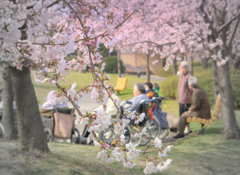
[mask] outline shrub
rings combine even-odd
[[[118,68],[117,57],[115,54],[115,56],[105,57],[103,58],[103,62],[107,63],[106,64],[104,71],[108,73],[116,73],[118,72]],[[125,71],[125,69],[121,60],[120,64],[121,62],[120,66],[121,64],[121,72],[124,73]]]
[[[174,75],[173,72],[173,68],[171,65],[167,71],[166,71],[162,68],[158,70],[157,74],[161,77],[170,77]]]
[[[178,76],[176,75],[171,76],[167,77],[167,79],[160,83],[160,90],[161,94],[164,94],[162,95],[168,98],[173,99],[175,99],[173,100],[177,99],[177,92],[178,80]]]
[[[207,69],[202,71],[201,71],[197,73],[197,71],[195,76],[198,78],[199,86],[205,90],[208,96],[208,99],[212,107],[215,103],[214,95],[213,84],[212,77],[212,73],[211,69]]]

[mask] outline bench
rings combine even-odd
[[[221,108],[221,96],[222,95],[218,94],[215,106],[214,105],[214,109],[212,115],[210,119],[205,119],[198,117],[191,117],[187,118],[187,121],[188,123],[193,122],[197,122],[201,124],[202,126],[202,134],[204,134],[204,131],[205,125],[210,124],[212,124],[217,118],[220,112]]]
[[[115,85],[114,90],[118,92],[118,93],[124,91],[126,89],[127,83],[127,78],[120,78],[120,76],[117,80],[116,87]]]

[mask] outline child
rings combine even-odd
[[[160,88],[158,83],[154,83],[153,88],[156,93],[156,95],[157,93],[159,97],[163,97],[163,96],[160,92]]]

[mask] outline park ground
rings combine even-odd
[[[91,146],[78,145],[63,143],[57,143],[55,142],[49,143],[51,153],[47,155],[43,155],[40,157],[36,157],[28,155],[23,155],[18,151],[17,142],[0,142],[0,174],[3,175],[96,175],[100,174],[105,175],[139,175],[143,174],[143,164],[132,169],[124,168],[121,163],[113,163],[109,164],[96,159],[96,155],[100,148]],[[172,175],[176,174],[181,175],[203,175],[201,174],[210,175],[238,175],[240,171],[240,141],[230,140],[227,141],[223,139],[222,132],[222,124],[221,120],[218,120],[206,129],[205,135],[199,135],[186,139],[182,144],[174,146],[168,157],[173,160],[172,164],[169,169],[159,174],[166,175]],[[191,126],[194,131],[200,128],[199,124],[193,123]],[[240,111],[236,111],[238,123],[240,126]]]
[[[96,159],[96,155],[100,148],[91,146],[81,145],[77,145],[66,143],[61,143],[53,142],[49,143],[50,153],[39,157],[21,154],[18,149],[18,144],[16,141],[8,142],[4,142],[0,139],[0,175],[96,175],[100,174],[107,175],[132,175],[143,174],[143,171],[145,162],[142,162],[141,157],[139,158],[140,165],[132,169],[124,168],[121,163],[114,163],[108,164]],[[174,146],[168,157],[173,160],[172,164],[167,171],[160,173],[164,175],[168,174],[171,175],[175,174],[184,175],[203,175],[223,175],[227,174],[232,175],[236,175],[240,174],[240,141],[230,140],[227,141],[223,139],[222,128],[223,128],[221,119],[216,121],[206,129],[205,135],[199,135],[186,139],[182,144],[178,144]],[[67,79],[68,84],[76,82],[79,88],[83,87],[87,84],[92,82],[92,78],[90,73],[81,73],[73,72]],[[128,80],[127,89],[118,95],[123,101],[132,97],[132,89],[134,84],[138,82],[144,83],[146,79],[128,75],[124,75]],[[34,83],[34,85],[39,104],[43,103],[45,101],[47,93],[51,90],[57,90],[53,85],[45,84],[38,84]],[[178,104],[176,100],[170,99],[163,103],[163,110],[177,117],[178,111]],[[195,75],[200,78],[202,77],[207,78],[211,77],[211,69],[201,70],[200,66],[196,66],[195,70],[196,74]],[[166,78],[166,80],[172,79],[171,70],[167,72],[160,72],[159,75]],[[117,80],[117,74],[110,74],[111,79],[110,83],[115,85]],[[196,123],[192,123],[191,127],[194,132],[199,129],[200,125]],[[240,111],[236,111],[236,115],[239,126],[240,126]],[[68,86],[63,81],[61,86]],[[212,90],[211,86],[209,89]]]

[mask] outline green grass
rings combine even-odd
[[[142,175],[143,165],[138,166],[132,169],[124,168],[121,163],[117,163],[117,162],[109,164],[96,159],[96,155],[100,148],[96,147],[79,145],[75,145],[64,143],[53,143],[55,142],[49,144],[51,153],[40,158],[36,158],[31,156],[23,156],[17,153],[16,148],[14,150],[10,147],[8,151],[11,156],[3,159],[0,158],[0,167],[9,169],[9,174],[13,174],[32,175],[95,175],[101,174],[106,175]],[[205,135],[199,135],[186,139],[182,144],[174,146],[168,157],[173,160],[172,164],[167,171],[157,174],[166,175],[172,175],[176,174],[181,175],[200,175],[204,174],[217,175],[235,175],[239,174],[240,170],[239,164],[240,160],[240,140],[224,140],[222,134],[222,120],[218,120],[206,129]],[[193,130],[196,130],[200,128],[199,124],[194,123],[190,125]],[[240,123],[240,110],[237,114],[238,125]],[[4,156],[5,151],[1,149]]]
[[[173,100],[167,100],[163,102],[162,106],[162,110],[175,115],[178,116],[179,114],[179,105],[177,101]]]

